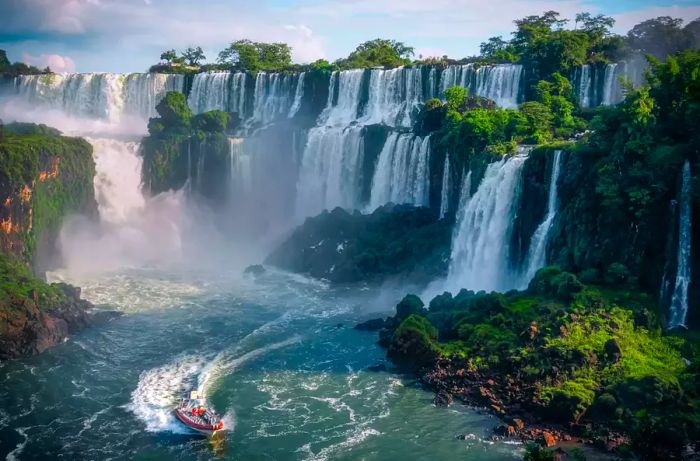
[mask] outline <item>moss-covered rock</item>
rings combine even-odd
[[[451,229],[449,223],[439,219],[432,210],[404,205],[387,205],[377,209],[371,214],[350,213],[340,208],[307,219],[304,224],[296,229],[292,235],[267,257],[265,262],[285,269],[338,283],[365,281],[375,283],[394,277],[423,283],[446,273],[449,257]]]
[[[73,213],[95,216],[97,209],[94,196],[93,181],[95,169],[91,145],[83,139],[61,136],[57,130],[42,125],[22,124],[11,124],[4,127],[4,134],[0,139],[0,250],[13,254],[41,271],[56,261],[58,256],[56,241],[65,217]]]

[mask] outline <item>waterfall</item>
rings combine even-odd
[[[355,126],[343,127],[321,127],[310,130],[306,146],[302,156],[295,208],[297,217],[301,218],[317,214],[325,209],[331,209],[338,206],[351,209],[359,206],[359,195],[363,156],[362,128]]]
[[[368,101],[362,123],[370,124],[381,123],[391,126],[397,126],[408,127],[412,126],[412,117],[426,98],[423,93],[422,69],[418,67],[407,68],[401,67],[389,70],[375,69],[371,70],[370,77]]]
[[[522,76],[522,65],[508,64],[475,67],[472,63],[460,66],[448,66],[443,70],[440,83],[440,91],[442,95],[447,88],[456,85],[466,87],[471,94],[491,99],[500,107],[509,108],[517,107],[520,94],[520,83]]]
[[[244,138],[234,137],[229,137],[230,177],[232,192],[237,195],[248,195],[252,190],[252,178],[251,157],[245,152]]]
[[[682,184],[679,203],[679,224],[676,277],[670,305],[670,319],[668,324],[669,328],[685,326],[688,309],[688,288],[691,281],[691,241],[692,237],[691,233],[692,219],[691,174],[689,162],[686,160],[683,167],[682,174]]]
[[[380,154],[372,183],[370,198],[370,210],[374,209],[389,202],[398,203],[408,203],[418,206],[428,206],[429,180],[428,168],[430,149],[430,136],[422,138],[409,133],[391,133],[388,137]]]
[[[493,290],[504,291],[513,288],[512,277],[508,270],[508,243],[510,239],[515,198],[522,168],[527,157],[522,154],[489,164],[476,192],[462,204],[458,214],[452,246],[451,260],[447,280],[447,288],[456,291],[462,288],[477,290]]]
[[[169,192],[150,198],[143,195],[141,184],[142,159],[139,153],[140,143],[102,138],[86,138],[93,148],[96,171],[93,183],[100,219],[99,223],[78,216],[67,219],[60,234],[60,246],[64,265],[73,273],[94,274],[98,272],[175,260],[179,259],[182,242],[180,224],[182,216],[180,193]]]
[[[319,124],[324,124],[338,126],[346,126],[357,119],[360,96],[361,84],[364,70],[360,69],[345,71],[333,72],[331,76],[331,81],[327,105],[320,117]],[[335,94],[337,90],[337,99],[335,99]]]
[[[591,65],[585,64],[579,67],[579,72],[578,87],[579,85],[578,93],[579,103],[581,107],[586,108],[591,107],[591,100],[590,96],[591,88]]]
[[[136,142],[127,142],[108,139],[86,138],[93,147],[93,155],[97,172],[93,180],[95,196],[102,221],[113,223],[119,223],[126,222],[131,214],[144,208],[145,200],[141,191],[141,181],[142,159],[139,153],[140,144]]]
[[[297,82],[301,77],[300,75],[291,74],[271,73],[259,72],[256,76],[255,82],[254,99],[254,106],[253,117],[255,121],[268,124],[282,117],[287,117],[294,102],[295,89],[298,87]]]
[[[619,102],[615,96],[616,94],[616,74],[617,64],[613,63],[614,64],[607,64],[604,71],[603,87],[603,91],[601,103],[603,105],[611,105]]]
[[[229,93],[229,80],[232,75],[228,72],[209,72],[196,74],[193,79],[191,88],[188,99],[188,104],[194,113],[200,113],[213,110],[229,110],[229,98],[236,95]]]
[[[75,73],[68,74],[24,75],[16,78],[17,93],[20,100],[32,106],[62,111],[66,115],[73,117],[85,117],[104,120],[114,123],[119,123],[125,115],[136,116],[144,120],[155,114],[155,106],[168,90],[182,90],[184,83],[184,77],[180,75],[149,74]]]
[[[521,289],[525,289],[534,276],[537,270],[546,265],[546,252],[549,239],[554,222],[558,209],[558,183],[561,167],[561,163],[563,155],[561,150],[555,150],[554,155],[550,180],[547,207],[547,213],[544,219],[534,232],[532,236],[527,256],[525,261],[527,265],[521,281]]]
[[[442,180],[441,191],[440,219],[443,219],[449,210],[449,192],[450,170],[450,166],[449,155],[446,155],[444,164]]]
[[[456,222],[461,222],[464,218],[464,213],[467,208],[467,204],[471,196],[471,178],[472,174],[471,170],[464,174],[463,175],[462,183],[460,189],[460,193],[457,211],[456,216]]]
[[[288,117],[290,118],[294,117],[299,110],[300,109],[303,96],[304,87],[304,83],[305,73],[303,72],[298,76],[294,98],[293,103],[289,111]]]

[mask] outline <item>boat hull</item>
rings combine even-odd
[[[176,409],[175,413],[178,419],[189,428],[206,435],[211,435],[215,433],[221,429],[214,429],[210,424],[204,425],[197,422],[188,417],[188,415],[180,409]]]

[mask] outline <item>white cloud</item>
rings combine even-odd
[[[21,59],[27,64],[35,66],[42,69],[48,66],[53,72],[71,72],[75,71],[75,63],[70,57],[57,54],[42,54],[38,56],[33,56],[24,52]]]

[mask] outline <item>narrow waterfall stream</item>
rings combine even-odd
[[[689,161],[685,161],[682,172],[682,183],[679,201],[679,211],[677,265],[675,281],[671,300],[670,311],[669,327],[685,327],[688,310],[688,290],[691,279],[691,235],[692,221],[691,174]]]

